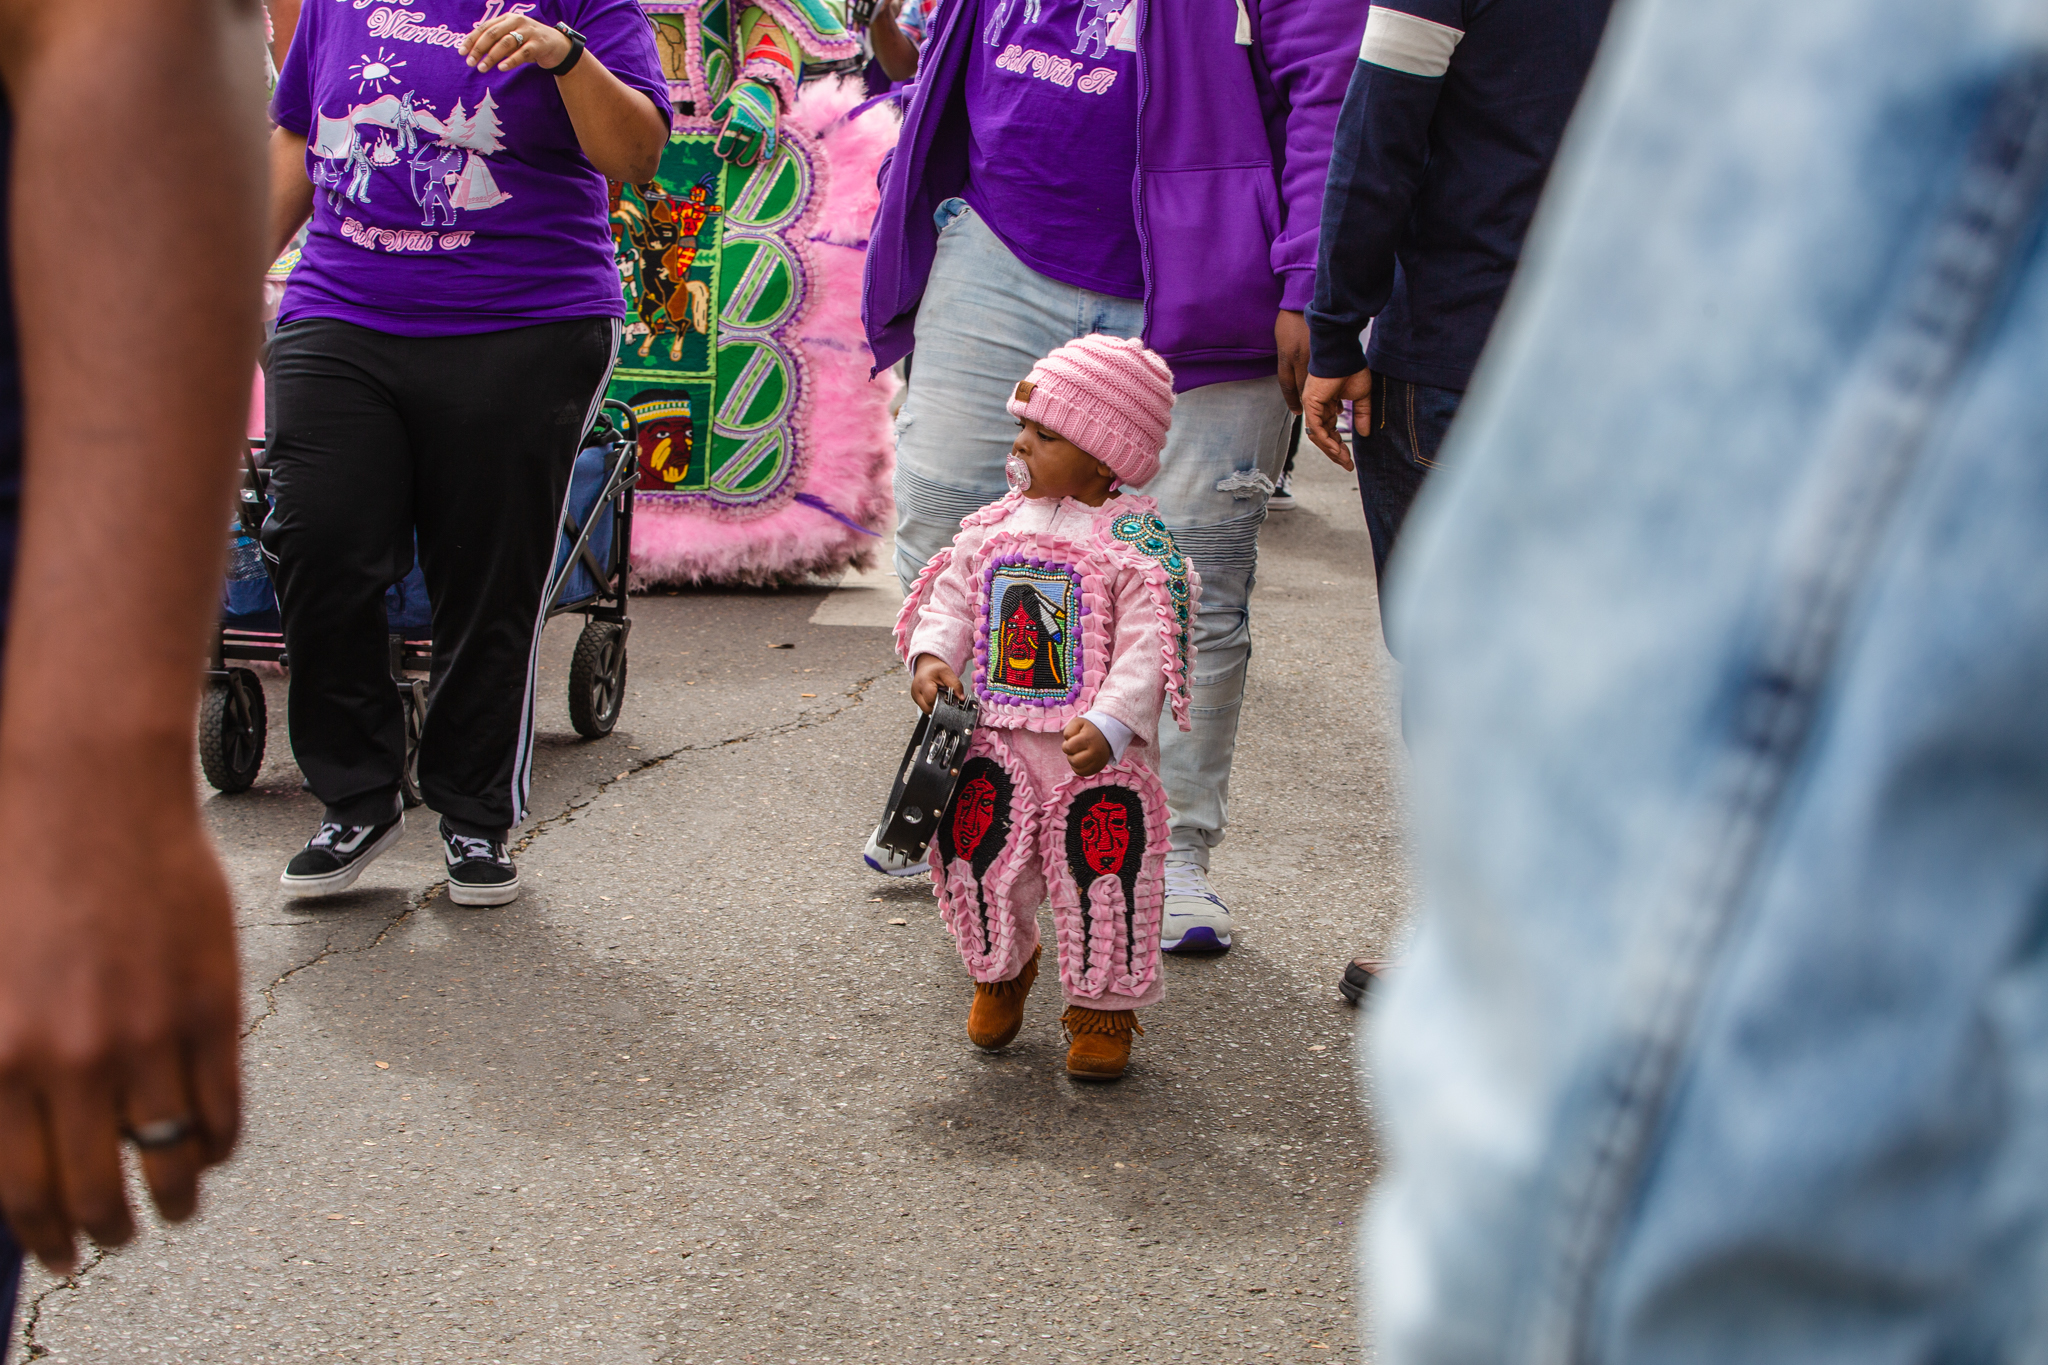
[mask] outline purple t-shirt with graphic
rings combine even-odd
[[[1138,108],[1134,0],[981,0],[974,13],[957,17],[978,27],[964,82],[970,138],[968,176],[963,196],[1011,251],[1029,268],[1062,282],[1123,298],[1143,297],[1143,274],[1134,203]]]
[[[308,139],[307,170],[316,190],[310,233],[281,303],[280,321],[323,316],[402,336],[471,334],[573,318],[624,315],[610,226],[607,182],[582,153],[554,80],[531,64],[483,75],[468,66],[454,45],[481,19],[506,12],[505,0],[306,0],[271,105],[277,124]],[[510,6],[548,24],[565,22],[586,36],[589,51],[626,84],[649,95],[667,121],[671,107],[651,29],[637,0],[543,0]]]

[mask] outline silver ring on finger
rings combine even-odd
[[[130,1126],[126,1130],[126,1136],[139,1149],[146,1151],[163,1150],[179,1146],[194,1134],[194,1124],[188,1116],[158,1120]]]

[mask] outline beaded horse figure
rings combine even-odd
[[[710,290],[706,282],[689,278],[699,251],[699,235],[711,216],[722,210],[711,198],[716,173],[701,178],[682,199],[664,192],[654,185],[639,187],[646,211],[622,201],[614,210],[615,233],[631,243],[638,260],[641,289],[635,314],[648,330],[637,354],[647,357],[660,336],[670,335],[669,358],[679,362],[686,332],[709,333]]]

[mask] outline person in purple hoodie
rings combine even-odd
[[[1210,850],[1224,835],[1228,784],[1250,652],[1248,606],[1266,503],[1280,475],[1306,363],[1319,214],[1339,108],[1365,23],[1365,7],[1294,0],[953,0],[940,9],[884,186],[866,263],[864,317],[878,367],[917,351],[897,429],[897,571],[907,587],[970,513],[1004,495],[1007,436],[991,419],[1036,357],[1091,331],[1141,338],[1172,366],[1179,397],[1159,476],[1143,487],[1202,576],[1190,732],[1163,739],[1160,765],[1172,819],[1163,946],[1168,951],[1228,949],[1234,924],[1206,881]],[[870,844],[870,863],[894,871]]]

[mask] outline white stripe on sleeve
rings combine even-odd
[[[1360,51],[1360,60],[1423,78],[1440,78],[1446,73],[1454,49],[1464,35],[1464,31],[1397,10],[1375,5],[1370,8]]]

